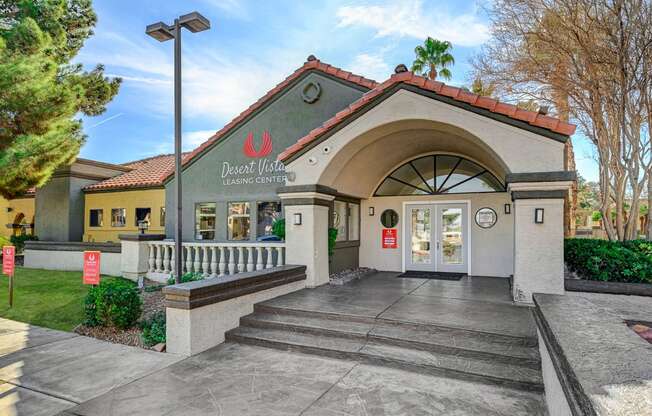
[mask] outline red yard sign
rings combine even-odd
[[[394,249],[398,248],[397,237],[397,229],[394,228],[390,229],[382,229],[382,249]]]
[[[13,276],[15,267],[15,246],[4,246],[2,249],[3,258],[2,265],[2,273],[8,276]]]
[[[97,285],[100,281],[100,251],[84,251],[83,276],[83,283],[86,284]]]

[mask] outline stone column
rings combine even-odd
[[[286,223],[286,255],[285,262],[289,265],[306,265],[306,287],[313,288],[328,283],[329,279],[328,242],[329,208],[335,197],[336,190],[318,185],[310,186],[292,186],[280,188],[278,192],[284,207]],[[300,216],[301,224],[295,224],[296,215]]]
[[[145,276],[148,270],[148,250],[147,243],[150,241],[159,241],[165,239],[165,235],[153,234],[122,234],[118,236],[121,241],[121,263],[122,277],[135,281],[140,277]]]
[[[513,191],[512,195],[514,202],[514,272],[512,292],[514,300],[518,302],[532,303],[532,293],[564,294],[564,207],[567,190],[546,190],[544,191]],[[535,209],[543,209],[543,223],[535,223]]]

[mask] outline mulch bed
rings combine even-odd
[[[96,327],[89,327],[82,324],[73,329],[78,334],[96,338],[105,341],[143,348],[148,348],[143,344],[141,339],[142,331],[138,326],[125,330],[114,328],[100,326]],[[147,320],[159,312],[165,312],[164,297],[160,285],[157,283],[146,281],[144,286],[150,290],[141,290],[141,297],[143,301],[143,311],[139,321]]]

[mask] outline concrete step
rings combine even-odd
[[[537,369],[541,368],[538,348],[525,345],[524,341],[512,339],[507,344],[501,336],[496,340],[494,335],[448,328],[423,325],[405,324],[377,320],[373,322],[359,322],[320,316],[308,316],[297,314],[283,313],[283,311],[259,311],[240,319],[241,326],[265,329],[277,329],[316,335],[325,335],[362,340],[369,340],[378,344],[410,348],[436,353],[522,366]]]
[[[312,354],[334,358],[354,360],[374,365],[388,366],[416,372],[477,382],[489,383],[529,391],[543,391],[540,370],[522,366],[441,353],[419,349],[417,345],[410,347],[393,345],[374,339],[364,339],[356,336],[338,335],[334,333],[324,334],[309,333],[279,328],[263,328],[243,326],[227,332],[226,337],[228,341]]]

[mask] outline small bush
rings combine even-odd
[[[97,286],[91,287],[85,299],[85,311],[86,319],[84,323],[89,326],[113,326],[120,329],[124,329],[132,327],[138,320],[142,312],[142,301],[138,291],[131,281],[120,279],[112,279],[110,280],[104,280]]]
[[[203,280],[204,278],[202,274],[201,273],[197,273],[189,272],[190,273],[186,273],[181,276],[181,282],[179,283],[187,283],[189,282]],[[172,285],[176,284],[176,282],[174,276],[172,276],[167,280],[168,285]]]
[[[26,234],[22,234],[24,235],[12,236],[11,235],[10,240],[11,244],[15,246],[17,252],[23,252],[26,240],[27,241],[38,241],[38,237],[34,235]]]
[[[331,256],[334,254],[334,250],[337,237],[339,231],[335,228],[329,228],[328,231],[328,255]]]
[[[166,317],[165,312],[162,311],[157,313],[150,318],[141,323],[142,335],[142,340],[144,345],[149,347],[157,344],[166,342]]]
[[[621,242],[591,239],[566,239],[564,247],[564,259],[570,270],[577,273],[580,277],[590,280],[641,283],[652,283],[652,255],[650,255],[650,243],[641,240],[625,242]]]

